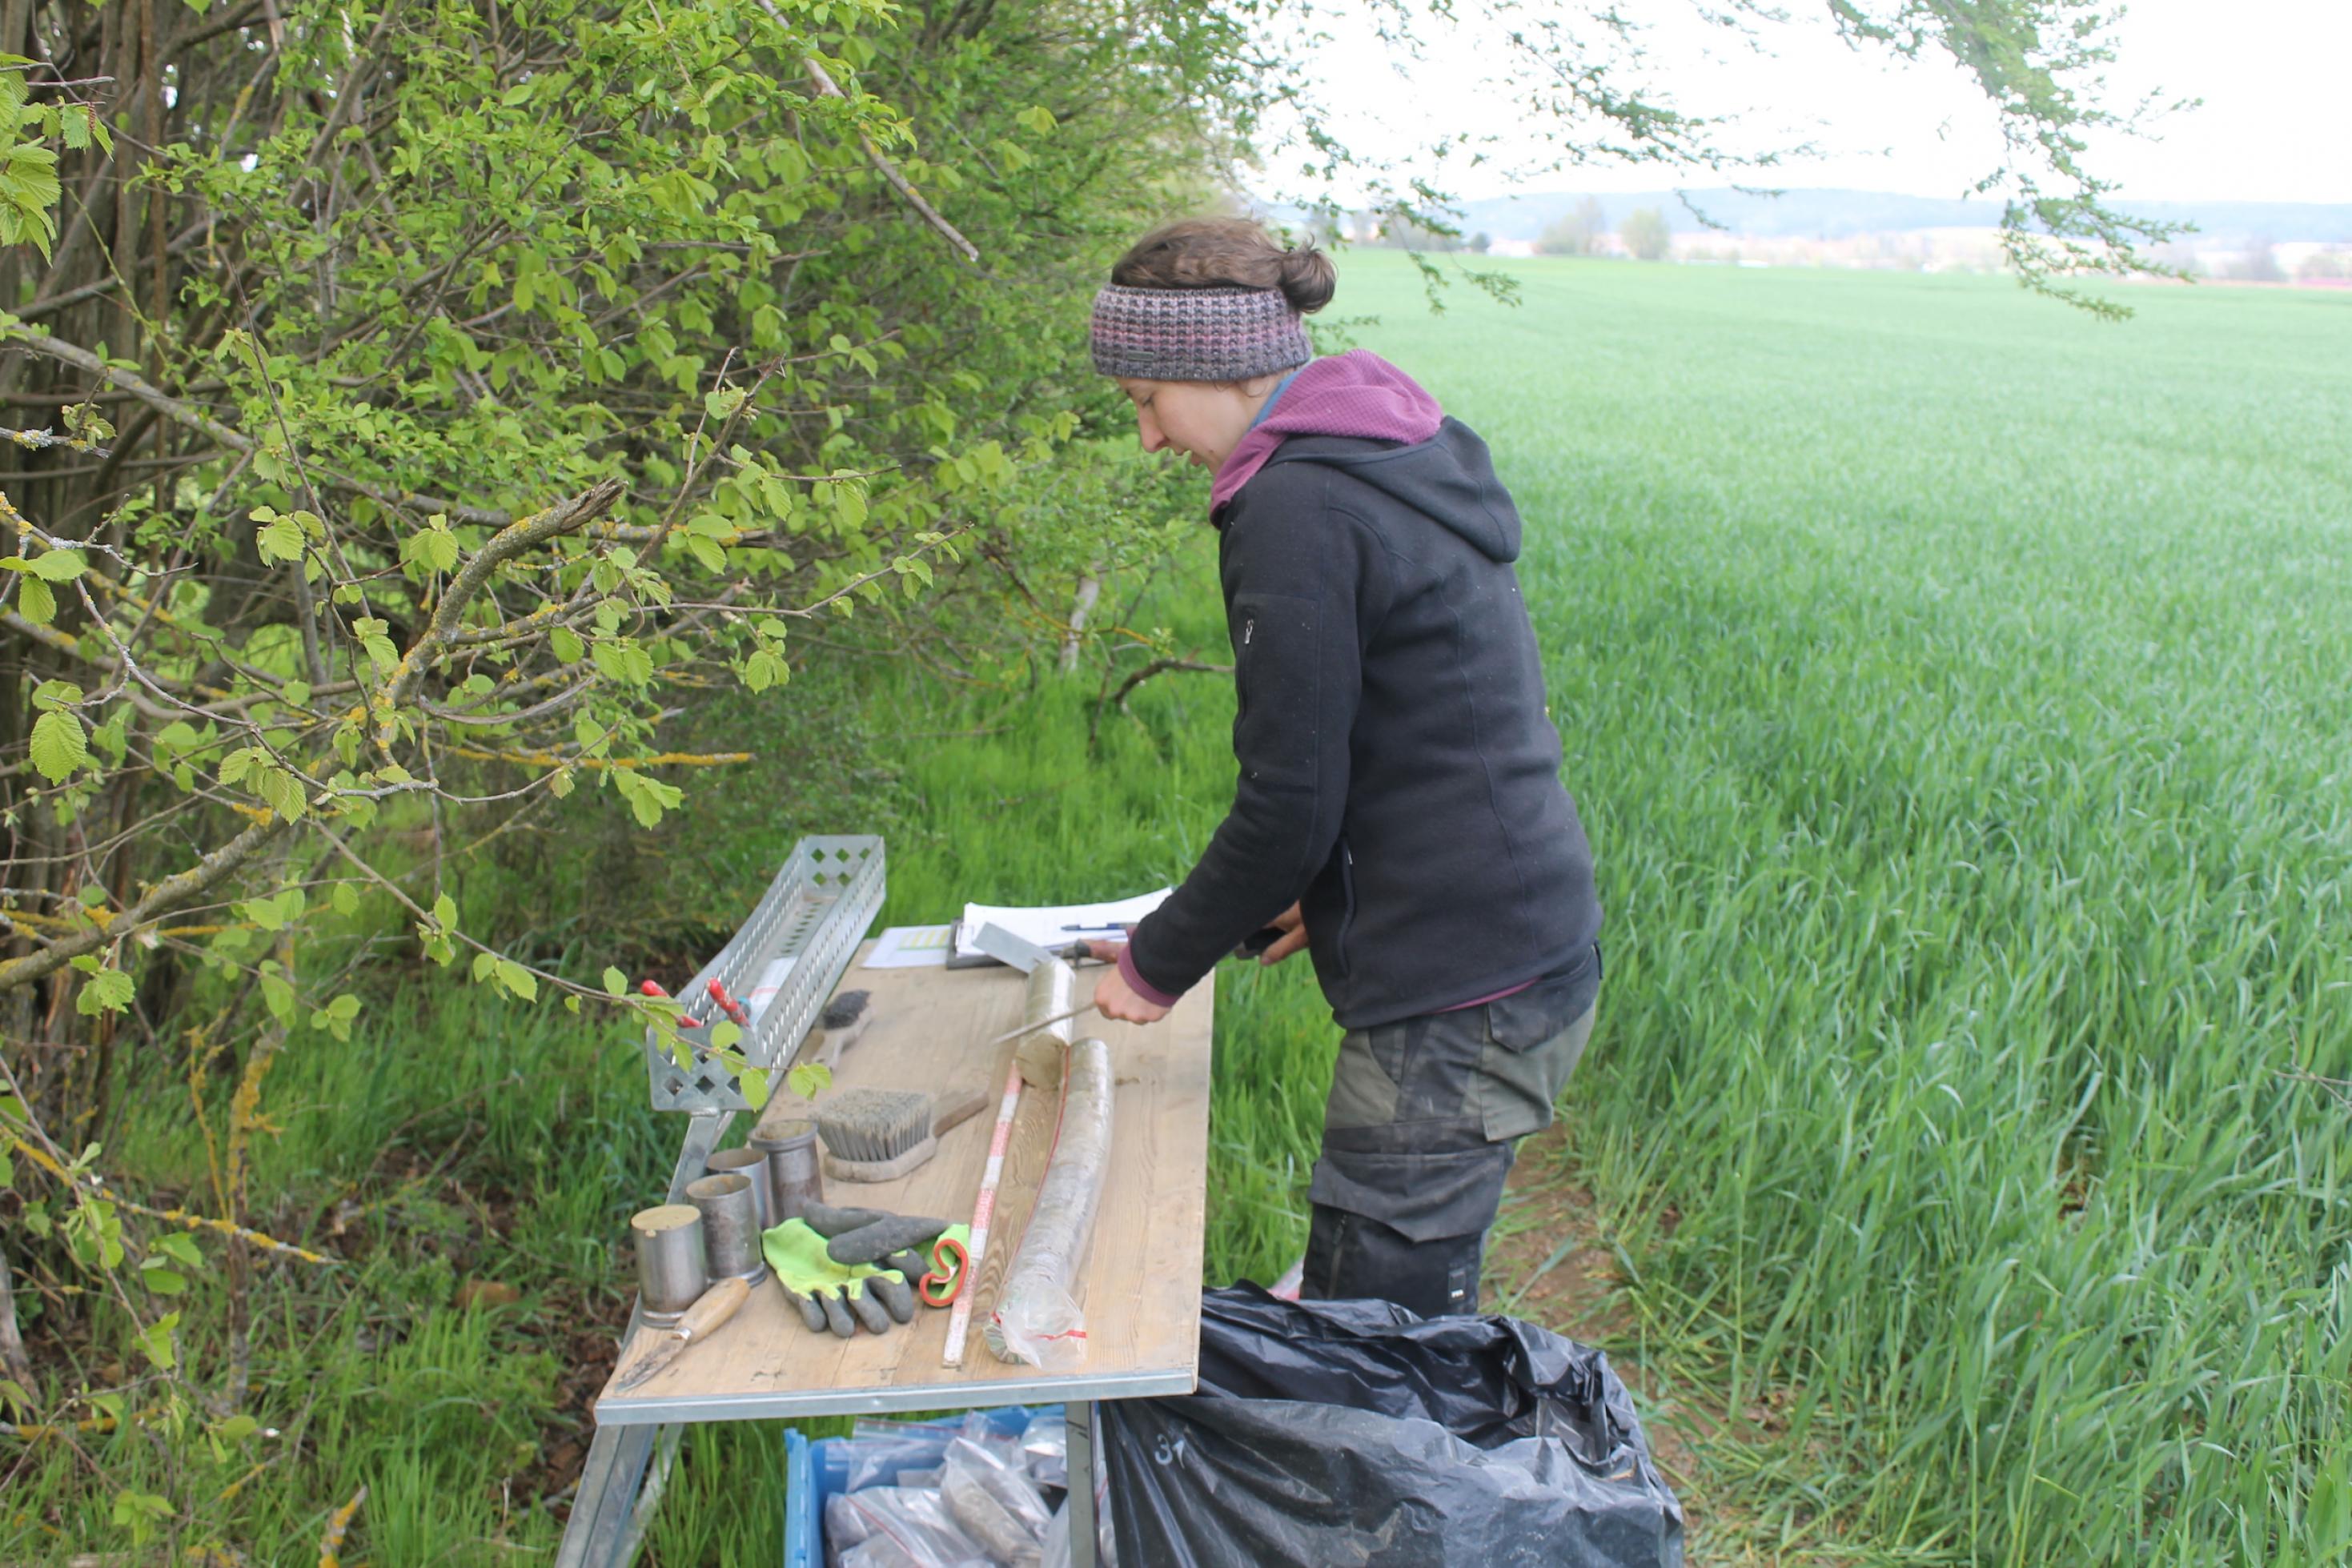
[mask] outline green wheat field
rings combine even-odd
[[[1695,1563],[2335,1564],[2352,1546],[2352,294],[2210,287],[2122,290],[2137,317],[2107,325],[1992,278],[1517,261],[1515,308],[1458,286],[1433,315],[1402,257],[1347,255],[1335,311],[1485,435],[1528,523],[1521,572],[1609,915],[1599,1029],[1543,1159],[1522,1164],[1521,1192],[1574,1185],[1618,1270],[1606,1340],[1688,1443]],[[577,1363],[623,1319],[622,1222],[661,1185],[681,1129],[649,1113],[634,1046],[556,1012],[463,997],[378,1010],[354,1047],[289,1055],[255,1202],[280,1236],[362,1238],[345,1282],[274,1269],[261,1287],[256,1406],[280,1433],[258,1474],[223,1469],[214,1515],[263,1563],[314,1553],[326,1511],[368,1484],[354,1542],[378,1565],[543,1559],[562,1527],[548,1505],[588,1438]],[[886,831],[892,922],[946,919],[961,903],[1123,895],[1181,875],[1226,801],[1231,692],[1211,674],[1157,678],[1087,746],[1097,674],[984,696],[872,663],[795,681],[742,744],[798,758],[808,780],[784,795],[748,773],[706,779],[659,849],[693,876],[685,911],[614,905],[588,852],[560,920],[509,911],[499,864],[450,868],[468,920],[537,920],[548,952],[592,976],[617,929],[722,929],[803,832]],[[1305,1187],[1336,1033],[1302,964],[1221,975],[1207,1280],[1273,1279],[1302,1246]],[[775,1428],[694,1431],[646,1545],[663,1564],[776,1562],[784,1484]],[[56,1446],[9,1455],[0,1558],[63,1560],[78,1531],[52,1511],[78,1461]],[[1206,530],[1139,607],[1205,659],[1226,657]],[[118,1145],[158,1188],[198,1179],[202,1146],[168,1083]],[[478,1277],[517,1287],[513,1305],[457,1305]],[[149,1461],[130,1437],[99,1439],[126,1481]]]

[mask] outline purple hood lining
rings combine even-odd
[[[1359,350],[1311,361],[1295,373],[1271,413],[1251,429],[1213,476],[1212,494],[1212,520],[1272,456],[1284,439],[1291,435],[1331,435],[1416,444],[1435,436],[1444,417],[1438,402],[1403,371],[1369,350]]]

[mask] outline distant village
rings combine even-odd
[[[1573,256],[1717,266],[1811,267],[1932,273],[1994,273],[2006,269],[1998,225],[1989,222],[1863,227],[1872,217],[1954,204],[1857,201],[1839,209],[1822,202],[1839,193],[1797,192],[1796,213],[1766,207],[1769,223],[1746,224],[1738,212],[1708,214],[1719,228],[1703,223],[1677,200],[1528,197],[1468,204],[1458,234],[1358,213],[1315,225],[1354,245],[1511,256]],[[2243,219],[2219,206],[2214,218],[2152,248],[2154,258],[2186,278],[2238,283],[2352,288],[2352,220],[2334,217],[2342,209],[2318,208],[2289,220],[2305,230],[2338,228],[2334,237],[2276,238],[2243,228]],[[1536,227],[1527,220],[1566,200],[1567,209]],[[1792,232],[1811,213],[1823,214],[1817,233]],[[1758,211],[1752,198],[1726,204]]]

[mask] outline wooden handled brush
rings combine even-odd
[[[935,1096],[919,1092],[859,1088],[844,1091],[818,1107],[816,1118],[824,1173],[830,1179],[870,1183],[894,1180],[919,1167],[936,1154],[939,1136],[983,1108],[989,1102],[985,1092],[975,1091]]]

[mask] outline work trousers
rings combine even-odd
[[[1495,1219],[1517,1140],[1553,1123],[1555,1103],[1584,1051],[1593,1026],[1600,966],[1597,948],[1588,964],[1492,1002],[1346,1033],[1327,1105],[1322,1151],[1310,1180],[1311,1223],[1300,1291],[1306,1299],[1384,1298],[1423,1316],[1476,1312],[1486,1233]]]

